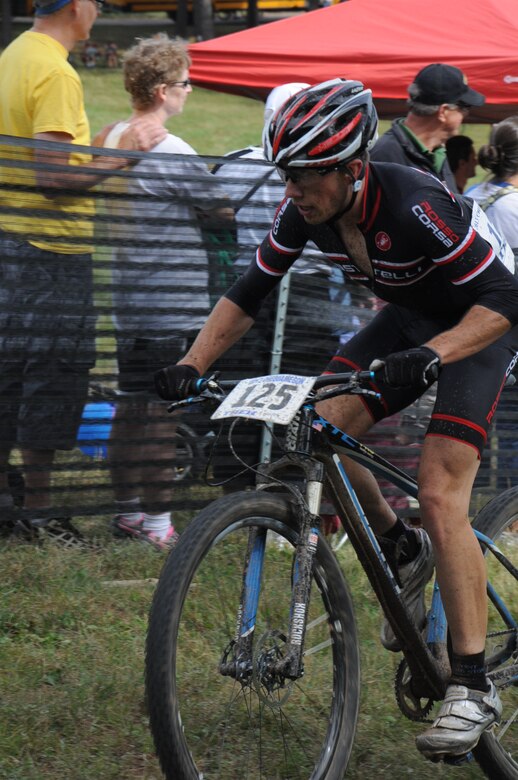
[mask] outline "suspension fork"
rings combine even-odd
[[[297,479],[302,476],[305,489],[304,497],[298,487],[291,486],[297,506],[297,516],[300,520],[298,541],[294,557],[292,593],[286,642],[282,659],[274,662],[271,671],[275,674],[297,680],[303,673],[303,650],[310,596],[313,559],[317,548],[320,520],[318,516],[323,489],[324,467],[320,462],[297,452],[293,456],[289,454],[272,464],[265,464],[259,468],[260,474],[256,485],[259,491],[279,486],[278,480],[272,481],[271,477],[288,469],[297,471]],[[243,581],[237,618],[236,632],[230,661],[226,653],[220,667],[221,673],[230,675],[242,680],[248,679],[253,670],[253,649],[256,620],[259,603],[267,530],[251,527],[249,534],[243,574]],[[304,426],[307,435],[308,427]]]
[[[231,676],[238,680],[245,682],[250,678],[253,670],[253,644],[257,613],[258,609],[266,543],[267,530],[251,527],[249,533],[243,573],[243,578],[240,601],[238,608],[235,638],[225,653],[220,666],[221,674]]]

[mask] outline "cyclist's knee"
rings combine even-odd
[[[446,483],[441,487],[439,482],[425,482],[420,486],[418,495],[422,524],[430,536],[435,547],[449,544],[452,536],[456,535],[460,529],[469,526],[468,514],[471,489],[470,485]]]

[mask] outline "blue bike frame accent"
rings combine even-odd
[[[267,532],[263,531],[256,534],[245,577],[245,596],[243,602],[243,612],[241,624],[240,638],[244,638],[254,631],[255,627],[258,605],[263,566]]]

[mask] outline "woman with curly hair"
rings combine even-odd
[[[170,132],[166,137],[138,162],[126,176],[112,177],[105,201],[109,217],[109,238],[112,249],[112,288],[120,397],[112,427],[108,452],[115,503],[112,530],[115,535],[150,543],[158,549],[166,549],[175,543],[176,536],[170,512],[175,473],[174,426],[154,393],[152,382],[153,372],[179,359],[205,320],[210,309],[208,260],[199,226],[199,216],[207,215],[228,225],[234,219],[228,197],[191,146]],[[124,129],[137,118],[146,117],[160,126],[181,113],[192,90],[189,79],[190,58],[184,42],[160,35],[142,39],[125,54],[123,61],[124,86],[131,99],[132,115],[104,129],[100,144],[114,149]]]

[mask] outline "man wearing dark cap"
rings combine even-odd
[[[90,132],[84,106],[81,80],[66,59],[77,42],[88,39],[102,3],[93,0],[35,0],[35,18],[33,27],[16,38],[0,56],[0,134],[28,140],[27,144],[2,142],[0,177],[0,396],[0,511],[2,520],[8,518],[13,531],[29,539],[51,537],[66,547],[82,545],[82,538],[66,517],[52,506],[50,484],[55,451],[73,449],[87,392],[88,372],[94,361],[94,323],[92,293],[92,254],[94,203],[86,191],[115,169],[127,166],[128,160],[122,156],[93,157],[80,148],[90,145]],[[126,150],[148,150],[161,140],[167,131],[148,121],[131,125],[118,146]],[[25,505],[20,513],[13,509],[7,481],[9,455],[15,445],[20,448],[25,469]]]
[[[396,119],[389,130],[378,140],[371,153],[371,159],[375,161],[392,162],[415,167],[435,175],[454,192],[458,191],[455,178],[448,163],[445,144],[448,139],[457,134],[471,107],[480,106],[485,102],[484,96],[469,87],[467,79],[460,69],[447,64],[435,63],[424,67],[416,76],[414,81],[408,88],[409,97],[408,101],[409,111],[405,118]]]

